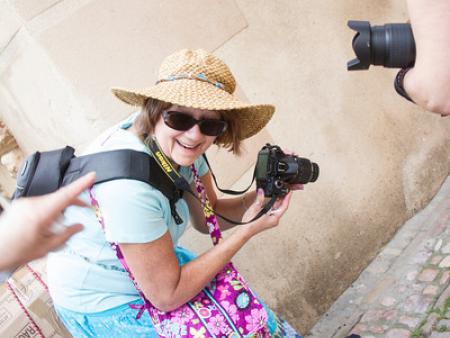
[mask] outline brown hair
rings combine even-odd
[[[134,124],[138,132],[138,136],[142,137],[145,140],[148,136],[154,132],[155,125],[161,116],[163,111],[169,108],[172,104],[168,102],[161,101],[153,98],[147,98],[141,112],[137,117]],[[217,137],[214,143],[227,149],[237,155],[239,155],[241,151],[241,131],[237,111],[218,111],[223,119],[227,122],[228,125],[225,133]]]
[[[171,103],[166,102],[150,98],[145,100],[141,113],[137,117],[134,123],[136,127],[139,136],[145,140],[148,136],[154,132],[155,125],[161,116],[163,111],[167,109],[171,106]]]

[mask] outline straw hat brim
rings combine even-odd
[[[243,102],[239,100],[224,90],[216,87],[210,83],[188,79],[181,79],[174,81],[166,81],[140,91],[136,90],[128,90],[120,88],[112,88],[112,91],[115,96],[127,104],[138,106],[143,106],[146,99],[151,98],[178,105],[192,108],[208,110],[220,110],[229,112],[232,117],[239,119],[241,128],[241,139],[249,138],[259,132],[269,121],[273,115],[275,107],[269,104],[251,104]]]

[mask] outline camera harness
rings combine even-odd
[[[161,169],[173,183],[176,189],[180,191],[179,196],[181,197],[184,191],[190,194],[204,207],[222,219],[232,224],[238,225],[242,225],[250,223],[258,219],[270,210],[274,204],[278,196],[272,196],[268,203],[264,206],[254,218],[247,222],[243,222],[232,220],[225,216],[220,214],[213,210],[208,206],[204,204],[192,190],[188,182],[172,165],[160,147],[156,139],[152,138],[146,144],[157,163]],[[221,189],[218,185],[216,178],[207,159],[205,154],[202,155],[213,177],[213,179],[218,190],[226,194],[235,195],[239,195],[244,193],[250,189],[255,179],[255,170],[254,172],[252,180],[249,186],[245,190],[237,191],[225,189]],[[172,215],[176,214],[179,217],[175,210],[174,201],[173,203],[173,209],[171,204]],[[178,225],[176,216],[174,218]]]
[[[183,221],[176,211],[175,203],[182,197],[183,192],[187,192],[200,202],[202,206],[219,217],[232,224],[238,225],[247,224],[259,218],[271,208],[277,199],[274,195],[270,200],[251,221],[247,222],[234,221],[216,212],[204,204],[191,189],[190,185],[183,176],[181,176],[161,150],[155,138],[150,140],[146,144],[152,155],[142,152],[129,149],[120,149],[76,157],[73,148],[69,146],[56,150],[44,152],[36,152],[28,156],[23,163],[17,177],[16,189],[12,199],[28,196],[38,196],[56,191],[59,187],[67,185],[84,175],[92,171],[96,171],[96,184],[119,179],[131,179],[145,182],[161,192],[169,201],[171,214],[177,224],[181,224]],[[206,163],[210,170],[218,190],[226,194],[238,195],[246,192],[254,182],[256,169],[251,183],[248,188],[242,191],[227,190],[219,188],[214,174],[205,155],[203,155]]]

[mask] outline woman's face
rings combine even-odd
[[[154,134],[162,150],[176,165],[185,166],[189,166],[212,145],[216,138],[216,136],[208,136],[203,134],[200,130],[198,124],[196,124],[190,129],[186,131],[181,131],[173,129],[165,124],[162,114],[154,127]],[[220,119],[220,114],[215,111],[203,110],[173,105],[166,110],[169,111],[176,111],[188,114],[197,120],[206,119]]]

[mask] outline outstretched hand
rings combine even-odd
[[[0,239],[2,243],[0,250],[0,270],[11,270],[29,261],[42,257],[50,251],[55,250],[63,244],[74,234],[78,232],[83,228],[81,224],[76,224],[64,227],[60,229],[55,228],[54,224],[61,215],[63,210],[70,205],[85,206],[83,202],[78,199],[79,194],[92,185],[95,181],[95,173],[89,173],[67,186],[60,189],[53,193],[36,197],[23,198],[13,201],[11,205],[0,218]]]
[[[256,220],[247,225],[250,226],[255,230],[255,234],[278,225],[281,218],[285,213],[289,206],[290,200],[293,192],[290,192],[284,196],[277,199],[271,209],[266,213],[262,216]],[[256,198],[254,203],[250,206],[246,212],[243,217],[243,221],[247,222],[253,219],[263,208],[267,202],[264,196],[264,193],[262,189],[258,189]]]

